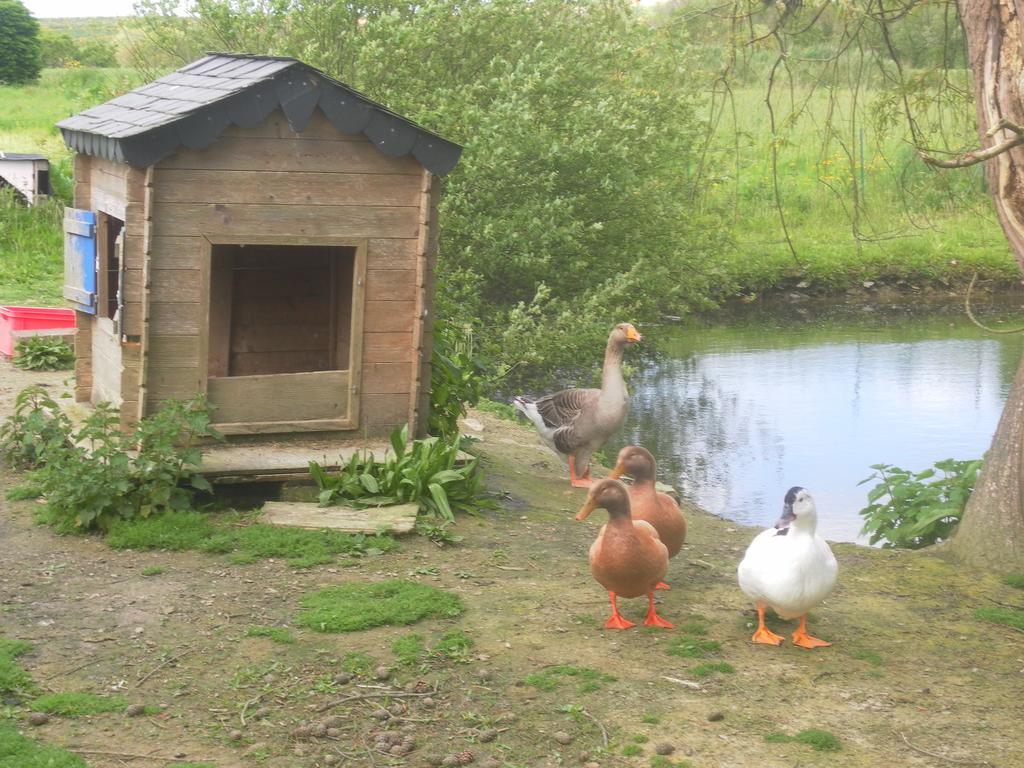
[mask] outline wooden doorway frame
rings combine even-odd
[[[258,434],[350,430],[358,429],[360,421],[362,358],[364,327],[368,238],[344,239],[288,235],[247,237],[216,235],[204,235],[201,280],[203,319],[197,352],[201,391],[209,395],[209,353],[211,313],[213,309],[212,282],[213,253],[216,246],[244,245],[321,246],[354,249],[348,378],[348,403],[347,416],[343,418],[215,423],[214,427],[225,434]],[[280,376],[300,376],[303,374],[280,374]]]

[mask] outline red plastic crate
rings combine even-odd
[[[73,328],[76,323],[74,310],[61,308],[48,308],[0,306],[0,353],[9,357],[13,356],[15,343],[13,332],[27,330]]]

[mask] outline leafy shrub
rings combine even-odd
[[[455,442],[459,434],[458,421],[466,412],[467,406],[477,405],[483,393],[486,367],[474,354],[471,328],[464,330],[449,322],[442,321],[435,325],[431,368],[431,399],[428,425],[430,433],[450,442]]]
[[[44,455],[64,448],[73,429],[71,422],[42,386],[34,385],[23,390],[16,396],[14,412],[0,426],[0,457],[18,468],[30,468],[40,466]]]
[[[390,439],[392,448],[381,461],[376,460],[372,452],[356,453],[338,473],[329,475],[317,462],[310,462],[310,474],[321,489],[319,497],[322,506],[345,503],[360,507],[368,507],[402,503],[418,503],[421,513],[434,515],[448,521],[454,520],[454,510],[459,509],[469,512],[492,505],[485,497],[476,459],[459,468],[455,467],[459,447],[435,437],[409,442],[407,426],[392,432]]]
[[[210,426],[209,412],[201,396],[187,402],[169,401],[127,435],[122,430],[117,412],[108,404],[99,404],[78,428],[60,410],[58,405],[41,388],[30,388],[18,395],[15,412],[0,430],[0,445],[7,456],[36,465],[29,482],[48,502],[43,519],[63,531],[109,528],[118,519],[145,518],[164,511],[189,509],[196,492],[213,490],[206,479],[194,471],[202,456],[194,441],[201,437],[220,437]]]
[[[73,367],[75,358],[72,348],[61,337],[34,336],[19,340],[15,348],[16,355],[13,361],[17,367],[28,370],[68,370]]]
[[[974,487],[983,460],[963,461],[949,459],[935,463],[934,467],[915,473],[885,463],[872,465],[873,474],[859,483],[860,485],[876,480],[880,481],[868,492],[868,506],[858,512],[866,520],[861,533],[870,534],[870,543],[874,544],[884,539],[883,547],[918,549],[945,540],[954,531],[962,516],[964,508]]]

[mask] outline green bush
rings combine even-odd
[[[80,426],[75,426],[41,387],[31,387],[18,395],[15,412],[0,429],[0,450],[13,460],[36,465],[28,481],[47,501],[44,519],[62,531],[110,528],[116,520],[148,517],[165,511],[189,509],[196,492],[213,490],[206,479],[194,471],[202,455],[194,443],[200,437],[220,437],[210,426],[209,412],[201,396],[187,402],[167,401],[158,412],[142,420],[129,435],[122,431],[118,414],[109,404],[98,404]]]
[[[42,67],[39,23],[20,0],[0,0],[0,84],[21,84],[30,83],[38,78]]]
[[[458,420],[466,414],[466,409],[478,403],[483,393],[486,367],[482,361],[474,355],[472,329],[460,328],[450,322],[442,321],[435,325],[433,336],[433,349],[431,363],[431,399],[428,423],[430,433],[450,442],[455,442],[459,436]]]
[[[19,340],[16,344],[14,362],[15,366],[28,370],[68,370],[73,368],[75,358],[73,349],[60,337],[36,336]]]
[[[885,463],[872,465],[873,474],[861,481],[861,485],[876,480],[880,481],[868,492],[868,505],[859,512],[865,522],[861,533],[869,534],[871,545],[884,540],[883,547],[918,549],[947,539],[958,525],[975,483],[983,460],[961,461],[948,459],[935,463],[934,467],[915,473]]]
[[[421,514],[433,515],[453,522],[455,509],[471,512],[494,505],[487,499],[478,468],[478,460],[474,459],[461,468],[455,466],[459,451],[458,446],[434,437],[409,442],[407,426],[391,433],[391,449],[380,462],[370,453],[357,453],[335,474],[328,474],[317,462],[310,462],[310,474],[321,489],[319,496],[321,505],[346,504],[361,507],[382,506],[403,503],[418,503]]]

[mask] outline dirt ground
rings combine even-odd
[[[297,572],[281,561],[232,566],[223,556],[193,553],[113,551],[97,537],[60,537],[32,522],[32,502],[0,502],[0,635],[31,641],[35,650],[18,659],[44,690],[121,694],[131,703],[162,707],[162,714],[130,717],[120,713],[28,725],[22,706],[1,707],[31,736],[80,753],[94,768],[209,763],[219,767],[431,766],[455,760],[478,766],[846,766],[1024,766],[1024,648],[1020,632],[971,619],[977,606],[1024,604],[1024,595],[984,573],[967,570],[935,554],[886,551],[836,544],[840,585],[812,617],[811,632],[835,644],[816,651],[751,645],[753,613],[734,581],[736,564],[755,531],[691,509],[689,541],[668,571],[672,590],[660,594],[659,613],[677,624],[677,630],[605,631],[606,596],[590,576],[585,555],[604,513],[582,524],[571,519],[584,494],[569,487],[556,460],[527,429],[476,413],[483,426],[479,447],[489,488],[501,495],[501,509],[458,520],[459,544],[440,548],[422,537],[406,537],[399,552]],[[395,577],[416,579],[461,595],[467,611],[457,618],[331,636],[294,627],[299,597],[322,586]],[[413,668],[397,665],[391,641],[417,631],[429,646],[457,627],[475,642],[465,661],[435,660]],[[9,414],[14,394],[30,382],[44,381],[58,390],[63,374],[26,374],[0,361],[0,414]],[[767,742],[767,733],[794,734],[808,728],[826,729],[841,741],[841,751],[817,751],[805,744]],[[366,673],[345,684],[333,680],[356,652],[395,671],[387,681]],[[290,646],[244,634],[252,626],[289,626],[298,641]],[[705,659],[671,654],[683,637],[722,644]],[[392,756],[377,746],[379,733],[414,745],[410,753]],[[701,662],[726,662],[733,670],[698,676]],[[639,622],[646,604],[621,600],[624,614]],[[18,482],[17,474],[2,470],[0,491]],[[771,627],[787,634],[793,627],[776,620]],[[160,575],[142,576],[146,567],[163,567]]]

